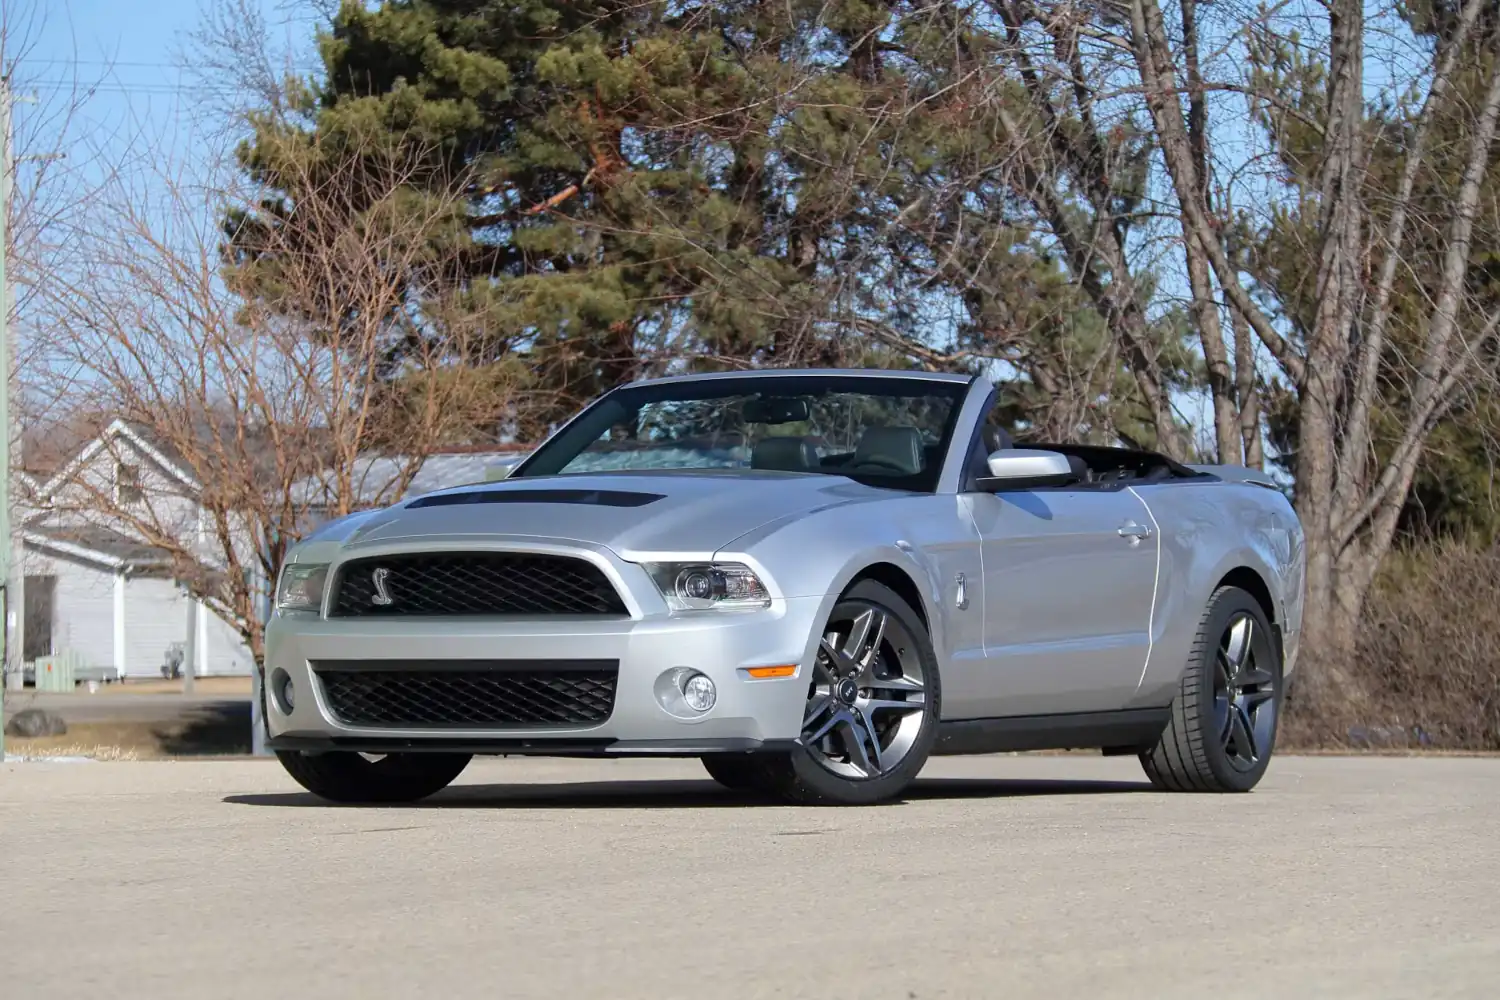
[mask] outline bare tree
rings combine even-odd
[[[62,243],[90,202],[91,184],[85,175],[90,162],[90,146],[80,120],[108,66],[86,81],[74,64],[36,58],[39,42],[56,17],[45,3],[22,1],[0,5],[0,75],[6,82],[9,101],[11,171],[6,223],[6,302],[13,340],[11,365],[13,436],[24,435],[35,424],[57,419],[31,389],[28,377],[45,356],[46,332],[29,321],[32,303],[51,268]]]
[[[265,583],[276,578],[290,544],[326,518],[395,500],[436,446],[472,440],[505,405],[509,383],[495,366],[464,366],[481,331],[449,317],[444,280],[460,242],[447,238],[463,203],[461,178],[446,186],[447,196],[414,195],[409,183],[423,158],[386,147],[320,149],[315,141],[278,166],[282,189],[298,192],[294,203],[255,189],[195,189],[174,178],[159,178],[164,195],[153,200],[121,183],[97,206],[92,226],[76,234],[73,256],[48,285],[45,305],[56,348],[50,369],[68,378],[54,388],[117,416],[160,462],[181,474],[154,490],[145,478],[123,491],[118,481],[84,470],[51,498],[53,518],[119,531],[163,553],[177,579],[240,632],[258,660],[262,654],[261,614]]]
[[[1492,299],[1476,292],[1476,266],[1471,257],[1500,105],[1500,33],[1479,27],[1482,3],[1468,0],[1427,51],[1412,43],[1403,64],[1422,67],[1420,101],[1395,100],[1396,121],[1376,120],[1367,103],[1365,69],[1370,28],[1359,0],[1334,0],[1326,6],[1327,73],[1317,99],[1277,110],[1318,136],[1317,160],[1303,198],[1311,236],[1305,250],[1316,271],[1307,322],[1294,320],[1291,332],[1279,320],[1291,314],[1284,287],[1281,317],[1270,312],[1251,294],[1252,279],[1226,251],[1219,236],[1226,222],[1203,201],[1203,167],[1181,96],[1203,90],[1204,82],[1182,78],[1180,52],[1158,0],[1130,0],[1128,36],[1167,171],[1181,205],[1185,239],[1202,250],[1225,296],[1294,389],[1297,431],[1296,500],[1307,534],[1307,643],[1321,651],[1350,648],[1358,614],[1392,538],[1426,442],[1436,425],[1494,368],[1484,363],[1500,324]],[[1371,169],[1371,138],[1383,130],[1401,165],[1389,188]],[[1282,101],[1273,89],[1252,89],[1253,100]],[[1460,71],[1471,83],[1461,98],[1453,88]],[[1259,82],[1253,77],[1223,84],[1244,87]]]

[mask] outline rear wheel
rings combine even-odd
[[[1226,586],[1215,593],[1207,605],[1167,725],[1156,746],[1139,758],[1154,785],[1171,791],[1246,792],[1255,787],[1265,772],[1274,749],[1282,690],[1282,667],[1264,610],[1249,592]]]
[[[757,785],[797,803],[826,805],[870,804],[896,796],[914,779],[926,761],[935,740],[941,693],[937,661],[929,636],[918,615],[897,593],[873,581],[860,581],[843,596],[830,615],[811,674],[801,736],[802,747],[790,753],[765,756],[758,763]]]
[[[439,753],[399,753],[376,756],[343,751],[312,754],[290,751],[277,751],[278,758],[291,777],[310,792],[331,801],[343,803],[404,803],[423,799],[443,789],[459,776],[472,758],[467,754]]]

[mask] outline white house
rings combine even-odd
[[[80,665],[80,676],[111,680],[135,677],[160,677],[171,646],[184,643],[189,627],[197,629],[195,675],[249,675],[254,659],[234,628],[197,602],[191,602],[173,577],[166,551],[145,543],[124,524],[101,523],[97,513],[85,517],[76,512],[90,506],[80,494],[101,490],[112,491],[115,504],[150,503],[154,522],[169,525],[213,563],[197,483],[180,459],[141,428],[117,419],[44,482],[18,474],[13,521],[17,526],[12,573],[12,607],[25,613],[9,615],[11,672],[41,656],[72,653]],[[407,496],[502,475],[524,453],[513,450],[440,452],[426,459]],[[368,458],[376,479],[386,458]]]

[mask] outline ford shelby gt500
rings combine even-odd
[[[439,491],[328,523],[294,547],[279,580],[266,643],[262,709],[268,744],[303,787],[332,801],[414,801],[446,787],[476,754],[693,756],[722,784],[807,803],[862,804],[897,796],[931,756],[1072,747],[1138,755],[1150,780],[1165,790],[1247,792],[1266,771],[1298,645],[1305,563],[1302,530],[1285,496],[1261,474],[1231,466],[1187,466],[1151,451],[1066,444],[1015,444],[1001,423],[997,388],[983,377],[876,371],[776,371],[685,376],[632,383],[605,394],[555,431],[503,480]]]

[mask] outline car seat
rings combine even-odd
[[[752,451],[750,467],[757,470],[799,472],[815,471],[819,466],[819,457],[812,443],[801,437],[767,437],[756,443]]]
[[[866,461],[875,460],[894,469],[900,469],[902,474],[917,475],[923,471],[923,444],[920,433],[915,428],[896,426],[875,426],[867,429],[862,435],[850,464],[856,466]]]

